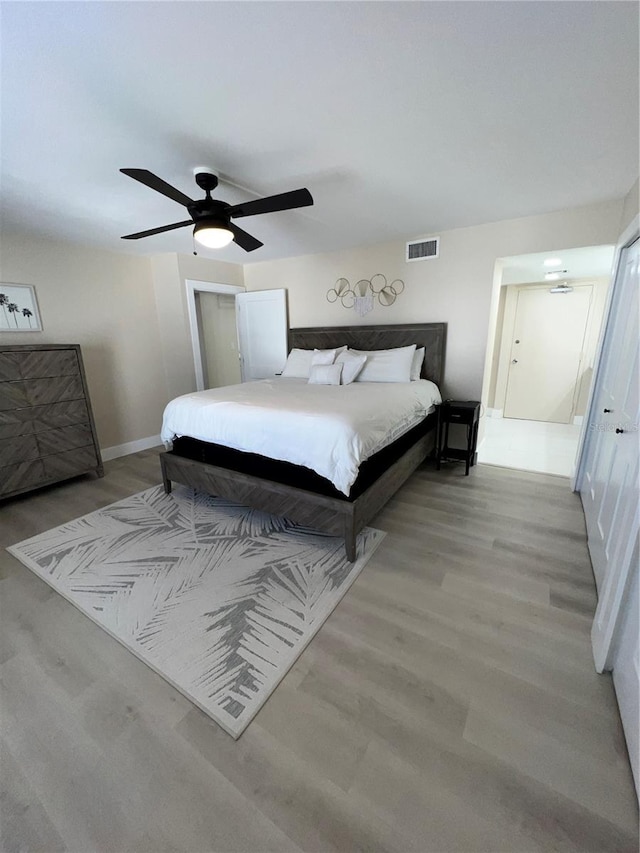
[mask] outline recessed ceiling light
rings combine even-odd
[[[562,262],[560,258],[551,257],[553,258],[548,258],[544,260],[543,264],[548,267],[560,265]]]

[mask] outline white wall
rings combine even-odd
[[[244,265],[244,280],[247,291],[283,287],[288,289],[290,322],[292,326],[312,326],[446,321],[448,325],[447,352],[444,389],[445,396],[479,399],[482,390],[489,321],[498,308],[499,287],[494,291],[494,275],[497,259],[508,256],[616,242],[624,202],[619,200],[587,207],[442,232],[439,259],[407,264],[404,259],[405,243],[399,242],[332,253]],[[339,277],[346,277],[353,285],[359,278],[368,278],[381,272],[390,280],[399,278],[405,281],[405,291],[390,308],[377,307],[361,320],[353,310],[344,309],[339,303],[329,304],[325,295]],[[494,341],[492,336],[490,347],[492,353]]]
[[[640,177],[630,189],[623,202],[623,208],[618,231],[618,235],[622,234],[638,214],[640,209]]]

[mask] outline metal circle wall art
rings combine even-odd
[[[396,279],[389,283],[383,274],[377,273],[370,279],[361,279],[352,287],[349,281],[342,277],[337,280],[333,288],[329,289],[326,295],[327,300],[331,303],[340,302],[344,308],[351,309],[355,308],[361,316],[373,309],[375,300],[383,307],[390,307],[396,300],[397,296],[403,293],[405,285],[402,280]]]

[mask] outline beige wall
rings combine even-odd
[[[4,233],[0,246],[0,281],[35,285],[43,326],[42,333],[0,333],[0,344],[45,343],[80,343],[101,448],[109,448],[159,434],[164,406],[171,398],[195,389],[195,377],[186,306],[185,278],[222,283],[242,285],[242,266],[197,257],[168,254],[148,258],[106,251],[71,243]]]
[[[80,343],[100,444],[109,447],[159,433],[159,425],[166,394],[151,267],[149,259],[83,247],[68,243],[3,234],[0,249],[0,281],[35,285],[43,326],[42,333],[0,333],[0,344],[47,343]]]
[[[247,291],[283,287],[288,291],[290,322],[292,326],[309,326],[446,321],[448,326],[444,395],[465,399],[481,397],[496,261],[500,257],[615,242],[622,212],[622,200],[550,214],[442,232],[439,259],[407,264],[404,259],[405,241],[340,252],[245,265],[244,277]],[[382,273],[390,280],[399,278],[405,281],[405,291],[390,308],[378,306],[361,320],[354,311],[326,301],[326,293],[340,276],[354,283],[361,278],[369,278],[376,273]],[[495,312],[498,307],[499,289],[495,294]]]
[[[196,384],[192,345],[188,318],[185,280],[191,279],[205,282],[243,286],[243,268],[239,265],[187,255],[164,254],[151,257],[151,263],[162,346],[162,356],[167,392],[165,403],[172,398],[196,390]]]
[[[185,279],[239,285],[254,290],[284,287],[288,290],[290,323],[294,326],[337,325],[442,321],[449,323],[444,394],[465,398],[478,397],[481,387],[490,318],[497,312],[499,288],[493,287],[499,257],[617,241],[622,218],[637,206],[637,186],[627,199],[558,213],[441,232],[440,259],[410,264],[404,262],[404,241],[346,251],[242,266],[192,256],[171,254],[144,258],[20,235],[2,235],[0,277],[2,281],[35,285],[44,325],[43,333],[0,334],[0,342],[81,343],[101,445],[106,448],[158,434],[164,405],[171,398],[196,388],[186,304]],[[379,272],[406,281],[405,293],[389,309],[378,306],[362,320],[354,312],[326,302],[326,291],[343,275],[353,282]],[[490,354],[495,343],[491,332]]]

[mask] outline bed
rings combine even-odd
[[[320,475],[304,466],[212,442],[185,433],[174,439],[172,449],[160,455],[164,490],[169,493],[173,481],[280,516],[329,534],[343,536],[348,561],[356,560],[356,536],[433,450],[437,431],[437,416],[433,411],[394,440],[371,455],[358,468],[355,481],[345,493],[345,483],[340,479]],[[446,323],[362,326],[290,329],[289,348],[325,350],[344,345],[358,350],[380,350],[415,344],[426,349],[421,378],[440,386],[443,378]],[[276,382],[287,384],[295,380],[275,380],[265,382],[260,391],[265,394]],[[385,393],[384,383],[376,384],[378,391]],[[371,383],[353,383],[362,387]],[[391,389],[390,383],[386,388],[387,396]]]

